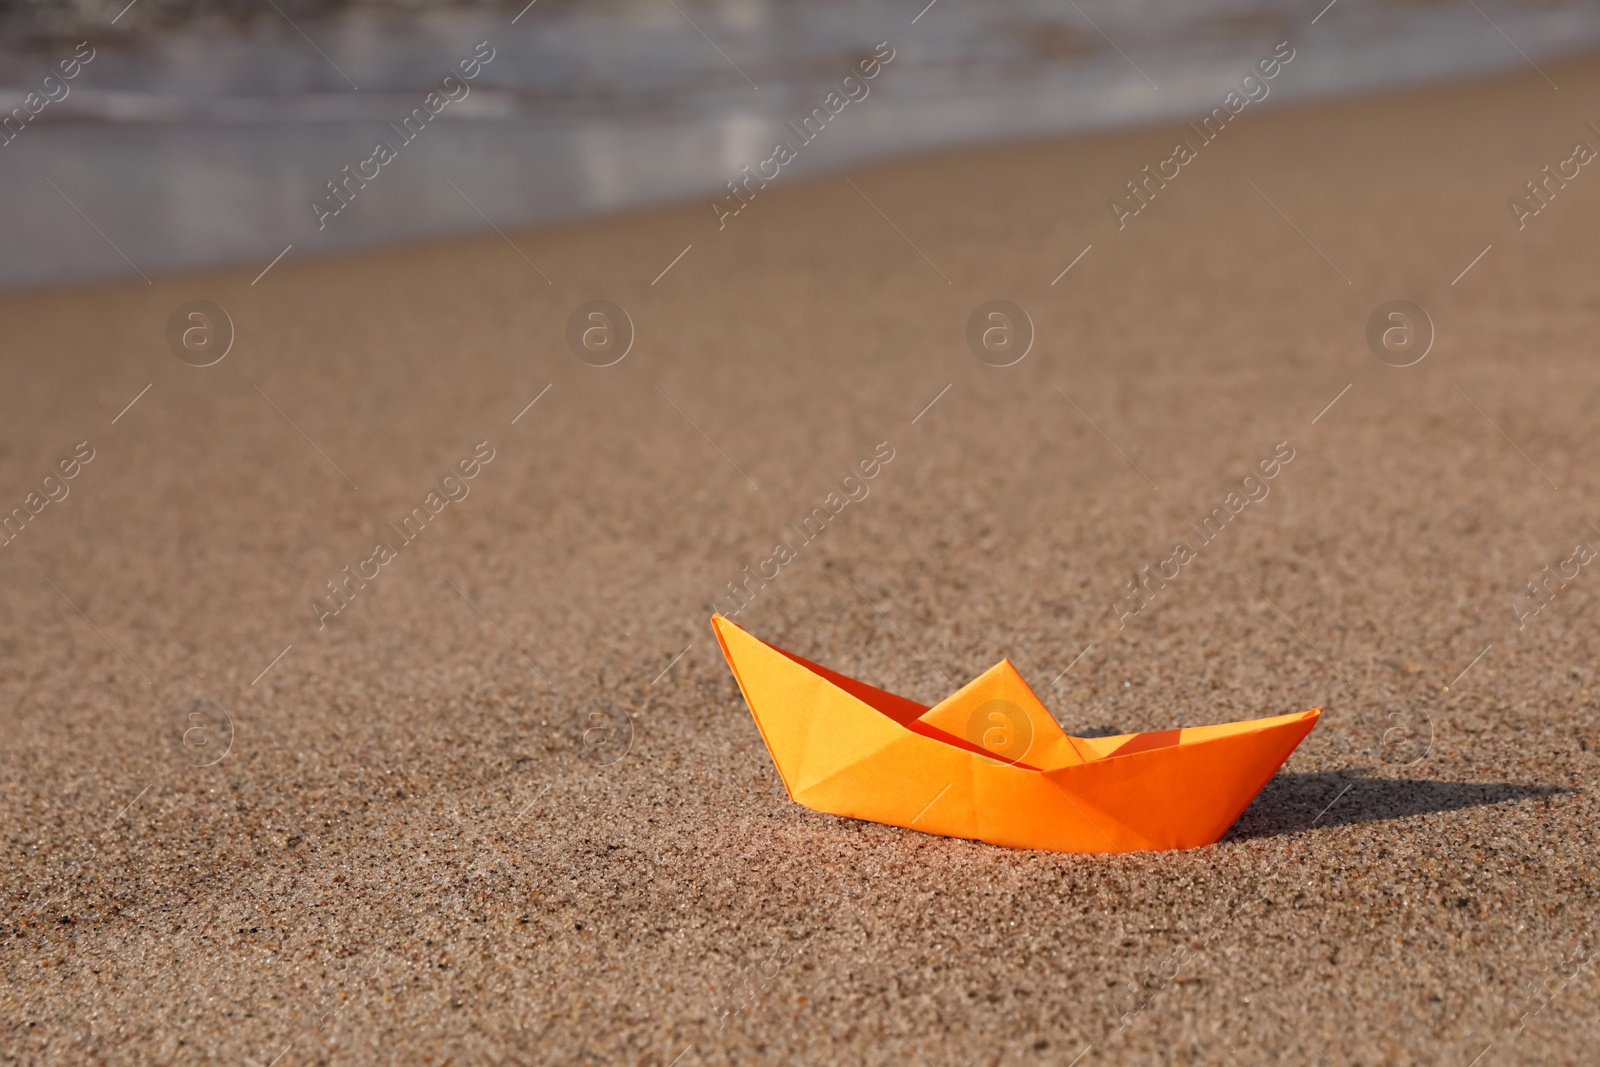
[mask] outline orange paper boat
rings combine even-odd
[[[1097,738],[1073,738],[1063,731],[1009,661],[1004,660],[931,708],[852,679],[757,639],[719,614],[712,626],[791,799],[822,812],[1009,847],[1087,853],[1190,848],[1217,842],[1313,727],[1321,709],[1233,723]]]

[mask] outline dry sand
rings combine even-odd
[[[1519,232],[1505,201],[1600,121],[1600,63],[1580,61],[1464,88],[1246,114],[1119,233],[1105,202],[1184,132],[1178,126],[952,153],[765,192],[720,233],[703,203],[531,233],[371,254],[220,272],[0,299],[5,508],[84,440],[95,459],[5,548],[3,1017],[6,1063],[638,1063],[642,1064],[1593,1063],[1597,1041],[1595,564],[1520,628],[1512,606],[1527,582],[1600,537],[1594,435],[1600,175],[1588,166]],[[738,618],[759,637],[928,703],[1009,655],[1071,731],[1152,729],[1326,707],[1322,722],[1221,844],[1183,853],[1087,857],[1017,852],[816,814],[788,801],[706,624],[712,601],[885,440],[895,458]],[[1270,489],[1120,630],[1112,604],[1280,441],[1295,452]],[[311,602],[483,440],[495,458],[320,631]],[[1405,370],[1380,364],[1362,339],[1372,309],[1398,296],[1422,302],[1438,330],[1428,357]],[[1038,339],[1015,367],[981,364],[963,341],[971,309],[996,296],[1027,307]],[[588,367],[565,348],[568,313],[596,296],[627,307],[638,337],[622,363]],[[193,297],[225,306],[238,340],[214,368],[183,366],[163,339],[169,313]],[[628,709],[635,733],[621,760],[585,760],[580,720],[598,698]],[[215,724],[177,744],[196,697],[227,709],[233,735]]]

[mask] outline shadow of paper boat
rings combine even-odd
[[[875,688],[758,640],[719,614],[711,618],[716,635],[792,800],[822,812],[1010,847],[1084,853],[1179,849],[1214,843],[1223,835],[1316,723],[1321,709],[1241,722],[1085,739],[1066,735],[1008,660],[1002,661],[932,708]]]

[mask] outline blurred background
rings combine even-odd
[[[878,42],[889,41],[895,59],[870,85],[870,98],[806,147],[782,180],[860,160],[956,144],[1190,117],[1214,107],[1255,61],[1316,17],[1315,41],[1300,33],[1291,75],[1274,80],[1264,105],[1492,73],[1600,44],[1600,6],[1567,0],[1312,1],[1056,0],[715,0],[545,0],[507,5],[420,0],[368,3],[278,0],[6,0],[0,7],[0,109],[12,119],[0,156],[0,286],[9,287],[228,263],[265,265],[291,245],[296,258],[345,248],[588,215],[664,200],[713,196],[746,165],[765,159],[788,121],[799,122]],[[358,165],[447,75],[483,41],[494,51],[465,98],[451,104],[342,212],[320,229],[310,204],[345,167]],[[74,54],[93,56],[65,86],[43,80]]]

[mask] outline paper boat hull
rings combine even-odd
[[[1224,725],[1108,739],[1069,739],[1080,754],[1052,767],[994,758],[925,724],[936,711],[845,677],[760,641],[720,616],[712,620],[718,639],[792,800],[818,811],[1009,847],[1087,853],[1191,848],[1218,841],[1316,723],[1319,710]]]

